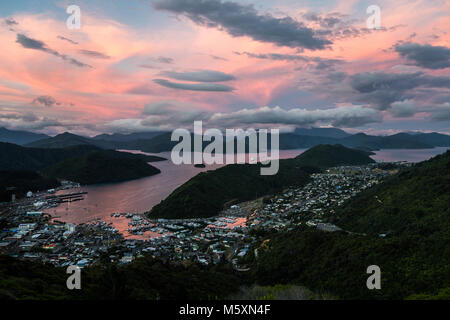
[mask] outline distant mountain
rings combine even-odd
[[[101,151],[108,157],[122,159],[138,159],[147,162],[164,161],[164,158],[139,154],[134,154],[109,150],[103,150],[95,146],[89,145],[78,145],[70,147],[57,149],[49,149],[29,148],[7,143],[0,143],[0,170],[40,170],[64,160],[78,156],[94,152]]]
[[[41,171],[47,176],[60,179],[65,179],[78,182],[82,184],[89,184],[108,183],[125,181],[154,175],[160,173],[160,170],[150,165],[146,161],[137,158],[118,156],[112,151],[108,152],[102,151],[98,151],[70,158],[62,161]]]
[[[437,133],[420,133],[422,134],[418,134],[414,135],[418,140],[419,141],[426,144],[438,147],[446,147],[450,146],[450,136],[448,135]]]
[[[93,145],[90,138],[80,136],[66,132],[53,137],[51,137],[37,141],[32,142],[25,145],[26,147],[39,148],[64,148],[72,146],[81,145]]]
[[[116,134],[105,134],[97,135],[91,139],[105,141],[126,142],[138,140],[141,140],[150,139],[154,137],[162,134],[166,132],[139,132],[141,133],[120,134],[114,133]]]
[[[339,142],[339,139],[335,138],[328,137],[322,136],[302,135],[291,133],[282,133],[279,138],[280,138],[279,142],[281,150],[298,149],[303,149],[312,147],[317,145],[324,144],[335,144]]]
[[[306,136],[322,137],[333,138],[337,138],[337,139],[346,137],[351,135],[343,130],[336,128],[316,128],[312,127],[314,128],[296,128],[294,132],[293,133],[297,135]]]
[[[330,167],[352,165],[362,165],[376,162],[370,158],[367,152],[360,150],[352,149],[339,145],[318,145],[306,151],[295,158],[296,161],[303,166],[314,166],[323,168]]]
[[[21,131],[9,130],[5,128],[0,128],[0,142],[12,143],[15,144],[22,145],[33,142],[39,140],[48,138],[50,137],[44,134],[38,134],[30,132],[25,131]]]
[[[363,133],[359,133],[354,135],[343,138],[339,140],[339,143],[348,147],[359,148],[370,148],[371,150],[388,149],[422,149],[433,148],[434,145],[427,144],[419,140],[417,135],[411,135],[404,133],[397,134],[389,136],[371,136]]]
[[[126,147],[131,150],[140,150],[144,152],[153,153],[158,153],[167,151],[171,151],[175,145],[176,145],[180,142],[176,141],[171,141],[171,133],[167,132],[153,137],[149,139],[141,139],[127,142]]]
[[[373,136],[362,133],[351,135],[341,130],[334,128],[313,128],[309,129],[297,129],[292,133],[281,133],[279,143],[281,150],[298,149],[303,149],[322,144],[340,144],[347,147],[368,150],[391,149],[423,149],[432,148],[436,146],[450,146],[450,136],[436,133],[424,134],[415,134],[401,133],[389,136]],[[93,138],[80,136],[68,133],[64,133],[57,136],[36,141],[26,144],[27,147],[48,148],[61,148],[78,145],[91,145],[106,149],[118,149],[139,150],[151,153],[155,153],[171,151],[178,141],[171,141],[171,132],[166,132],[162,133],[158,132],[150,133],[138,133],[126,135],[117,134],[109,135],[100,135]],[[203,147],[209,143],[204,142]]]

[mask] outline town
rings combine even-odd
[[[388,165],[372,164],[364,166],[343,167],[331,168],[322,173],[312,174],[310,182],[303,187],[286,189],[282,193],[230,206],[219,215],[211,218],[185,219],[170,220],[164,219],[151,219],[142,214],[120,213],[110,213],[113,218],[125,217],[129,222],[128,234],[140,236],[151,234],[147,239],[126,237],[109,223],[96,219],[92,222],[78,225],[61,222],[44,211],[55,206],[55,201],[54,190],[11,202],[0,206],[0,254],[5,254],[22,259],[36,260],[60,266],[76,265],[82,268],[106,261],[121,264],[127,264],[144,255],[149,254],[164,261],[177,264],[189,262],[209,265],[224,262],[231,263],[235,270],[244,272],[249,270],[246,258],[250,255],[257,257],[257,245],[264,241],[261,233],[286,231],[303,224],[326,232],[332,232],[342,230],[338,226],[328,223],[325,218],[332,214],[349,199],[361,191],[379,183],[388,176],[396,173],[402,164]],[[83,194],[75,192],[73,196],[77,201]],[[67,182],[63,188],[75,187]]]

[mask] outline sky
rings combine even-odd
[[[407,131],[450,132],[450,1],[438,0],[387,1],[287,0],[112,0],[108,1],[90,0],[20,0],[0,2],[0,127],[52,134],[68,132],[92,136],[101,133],[122,133],[172,130],[178,128],[192,128],[194,121],[203,121],[204,128],[278,128],[282,131],[290,131],[297,127],[337,127],[352,132],[365,132],[371,134],[390,134]],[[73,11],[67,14],[67,8],[75,4],[80,10],[79,28],[73,28]],[[380,9],[378,13],[367,9],[374,5]]]

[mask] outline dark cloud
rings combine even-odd
[[[0,114],[0,119],[12,120],[22,120],[25,122],[32,122],[38,120],[38,118],[34,113],[30,112],[27,112],[23,114],[14,113]]]
[[[450,49],[442,46],[422,45],[415,43],[403,43],[395,45],[395,51],[408,60],[413,62],[417,66],[430,69],[442,69],[450,67]]]
[[[17,38],[16,42],[20,44],[23,47],[29,49],[37,50],[48,53],[55,56],[60,58],[70,63],[79,67],[85,67],[92,68],[91,66],[81,62],[64,54],[60,54],[60,53],[47,47],[45,43],[39,40],[37,40],[30,38],[23,34],[17,34]]]
[[[333,28],[339,26],[337,25],[347,24],[347,22],[343,19],[347,16],[337,13],[332,13],[324,15],[321,15],[316,13],[310,12],[306,12],[303,16],[306,20],[311,21],[312,21],[319,24],[322,28]]]
[[[79,43],[63,36],[57,36],[58,39],[66,41],[76,45],[79,44]]]
[[[228,59],[221,57],[213,55],[211,55],[209,56],[215,60],[228,61]]]
[[[346,79],[347,77],[348,76],[346,72],[332,72],[327,75],[327,76],[329,80],[336,82],[340,82]]]
[[[151,95],[155,94],[154,90],[147,84],[143,84],[145,85],[139,85],[131,88],[126,91],[126,93],[130,94],[141,95]]]
[[[162,72],[161,75],[170,78],[182,81],[205,82],[221,82],[235,80],[235,77],[232,75],[224,73],[219,71],[209,70],[198,70],[200,71],[178,72],[174,72],[170,71]]]
[[[234,88],[229,86],[213,83],[183,83],[173,82],[168,80],[162,79],[154,79],[153,81],[158,84],[162,86],[174,89],[186,90],[195,91],[218,92],[229,92],[234,90]]]
[[[416,114],[418,110],[416,105],[414,101],[412,100],[405,100],[403,101],[399,101],[392,103],[391,110],[390,108],[390,113],[395,117],[399,118],[403,118],[410,117]]]
[[[227,113],[217,113],[212,116],[210,120],[210,124],[217,124],[224,125],[228,127],[239,125],[270,124],[287,125],[308,126],[320,124],[330,124],[336,127],[357,127],[362,125],[381,121],[381,116],[379,112],[370,108],[365,108],[358,106],[346,106],[337,108],[312,110],[296,108],[288,110],[278,107],[264,107],[253,109],[243,109],[235,112]]]
[[[438,121],[450,121],[450,103],[446,103],[442,105],[433,112],[431,116],[431,120]]]
[[[52,97],[50,96],[39,96],[32,101],[33,104],[37,104],[42,105],[48,107],[56,106],[62,104],[58,102]]]
[[[295,48],[304,48],[312,50],[323,49],[332,42],[322,38],[312,29],[307,27],[301,22],[295,20],[288,16],[280,18],[275,17],[269,14],[259,14],[255,8],[251,5],[243,5],[235,2],[216,0],[154,0],[152,4],[155,9],[167,11],[176,14],[183,15],[195,23],[202,26],[224,30],[234,37],[247,36],[257,41],[272,43],[279,46],[285,46]]]
[[[393,73],[373,72],[371,73],[360,73],[350,76],[350,85],[358,94],[356,98],[357,102],[362,102],[369,103],[374,107],[381,110],[385,110],[390,108],[392,103],[397,101],[401,101],[415,97],[418,94],[411,90],[418,88],[441,88],[446,89],[450,88],[450,77],[442,76],[431,76],[420,72],[412,73]]]
[[[160,63],[171,64],[174,62],[174,59],[169,57],[159,56],[161,57],[159,57],[154,60]]]
[[[79,54],[80,53],[87,56],[98,59],[110,59],[111,57],[107,55],[100,52],[89,50],[79,50]]]
[[[317,57],[311,57],[302,55],[294,54],[282,54],[276,53],[256,54],[248,52],[234,52],[235,54],[240,55],[245,55],[251,58],[263,59],[285,61],[297,62],[302,62],[310,64],[311,62],[318,69],[328,69],[336,64],[344,62],[343,60],[335,59],[329,59]]]
[[[140,64],[139,67],[149,69],[157,69],[157,67],[153,66],[154,65],[144,64]]]
[[[6,18],[4,21],[6,25],[10,26],[14,26],[20,24],[12,18]]]

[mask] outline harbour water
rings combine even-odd
[[[170,160],[159,162],[151,164],[160,169],[161,173],[154,176],[120,183],[83,186],[78,190],[88,192],[82,201],[64,203],[48,212],[58,220],[76,224],[87,223],[98,219],[110,223],[127,237],[132,237],[127,231],[129,220],[125,217],[112,217],[111,213],[118,212],[141,213],[148,211],[166,197],[178,187],[200,172],[217,169],[223,165],[212,165],[205,168],[197,168],[192,165],[174,165],[170,159],[170,152],[155,154]],[[433,149],[405,150],[381,150],[371,157],[377,161],[402,161],[417,162],[426,160],[438,154],[444,153],[448,148],[435,148]],[[280,159],[292,158],[302,153],[305,149],[284,150],[280,152]],[[57,194],[74,192],[74,190],[64,190]]]

